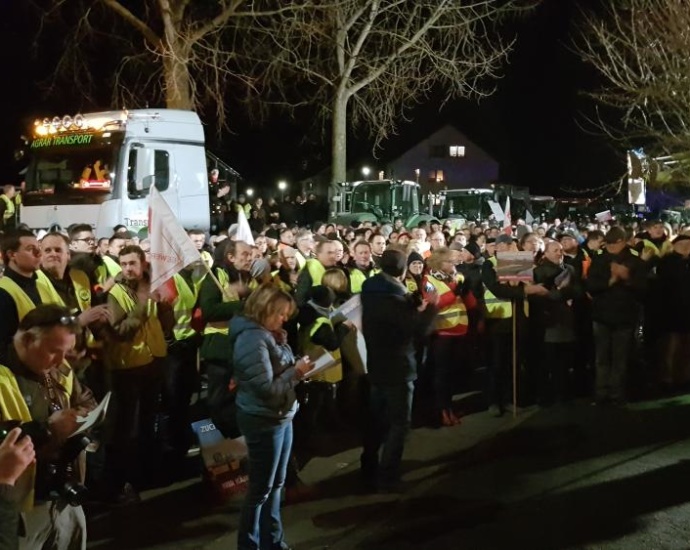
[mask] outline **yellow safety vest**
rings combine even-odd
[[[3,221],[6,221],[14,217],[15,213],[15,207],[14,203],[10,198],[3,194],[0,197],[6,205],[6,208],[3,214]]]
[[[191,326],[193,310],[197,300],[197,288],[192,289],[185,279],[180,274],[175,274],[173,277],[177,292],[177,298],[174,303],[173,308],[175,319],[175,325],[173,329],[174,336],[176,340],[183,340],[191,337],[195,335],[195,331]]]
[[[36,305],[21,287],[9,277],[2,277],[0,280],[0,288],[8,292],[15,302],[18,314],[18,320],[20,321],[31,311],[35,309]],[[42,304],[62,304],[62,300],[55,290],[52,284],[48,284],[37,274],[36,284]]]
[[[222,302],[225,303],[240,300],[239,296],[231,285],[226,269],[216,269],[216,276],[223,289],[222,296]],[[221,322],[206,323],[203,334],[205,335],[217,333],[228,335],[229,333],[228,321],[219,321]],[[258,286],[257,280],[251,279],[248,285],[250,290],[255,290]]]
[[[454,328],[458,326],[467,326],[469,323],[466,307],[461,299],[457,298],[454,303],[440,310],[435,319],[435,330],[446,330]],[[431,275],[428,275],[427,280],[434,288],[439,296],[451,291],[450,287],[444,282],[439,280]]]
[[[655,243],[647,239],[643,239],[644,248],[648,248],[652,250],[655,256],[661,257],[673,251],[673,247],[669,240],[667,239],[663,242],[660,249]]]
[[[484,293],[484,299],[486,307],[486,319],[508,319],[512,317],[513,313],[512,302],[498,298],[487,288],[485,286]],[[526,298],[522,307],[526,317],[529,317],[529,304]],[[497,260],[495,256],[488,259],[495,268],[497,264]]]
[[[103,255],[102,258],[108,277],[114,277],[122,271],[121,267],[118,263],[108,256]]]
[[[167,349],[162,328],[157,316],[157,307],[155,302],[149,298],[147,302],[147,318],[135,335],[133,341],[127,342],[109,341],[106,345],[104,360],[107,367],[115,370],[140,367],[150,364],[156,358],[166,357]],[[137,304],[119,282],[111,288],[110,293],[126,313],[133,311]]]
[[[302,270],[305,267],[307,260],[303,254],[298,250],[296,250],[295,257],[297,262],[297,266],[298,270]]]
[[[204,250],[203,249],[200,253],[200,255],[202,260],[209,270],[213,267],[213,263],[214,263],[213,257],[208,251]]]
[[[416,280],[415,279],[410,277],[406,277],[404,281],[404,283],[408,291],[408,292],[412,293],[417,292],[420,290]]]
[[[91,299],[90,282],[87,275],[83,271],[71,268],[69,272],[80,312],[84,312],[91,307]],[[67,306],[55,289],[53,284],[49,277],[40,268],[36,275],[41,283],[51,288],[59,300],[57,303],[65,308]],[[87,328],[85,332],[87,347],[92,348],[100,347],[101,343],[97,341],[91,331]]]
[[[310,259],[306,261],[305,267],[310,276],[312,280],[312,286],[317,286],[321,285],[322,278],[325,273],[326,269],[321,262],[317,259]]]
[[[327,325],[333,328],[332,322],[325,317],[320,317],[309,327],[305,327],[301,335],[301,343],[302,351],[311,358],[316,358],[326,351],[324,348],[313,343],[311,339],[315,333],[319,330],[322,325]],[[332,383],[339,383],[343,378],[343,373],[340,348],[329,352],[337,362],[334,366],[318,374],[314,375],[311,379],[313,381]]]
[[[350,278],[350,292],[353,294],[361,293],[363,283],[369,278],[376,274],[376,270],[372,268],[368,275],[367,275],[358,268],[349,268]]]
[[[0,365],[0,414],[3,420],[18,420],[23,423],[32,421],[31,414],[22,394],[15,376],[9,368]],[[27,468],[17,481],[15,486],[20,497],[22,511],[27,512],[33,508],[34,500],[34,489],[36,469],[34,463]],[[69,400],[72,393],[74,381],[73,371],[67,363],[63,363],[63,367],[67,367],[67,374],[62,373],[64,369],[60,369],[60,377],[58,391],[64,389]]]

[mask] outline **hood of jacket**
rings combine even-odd
[[[233,348],[239,335],[246,331],[255,330],[266,330],[264,327],[252,320],[242,315],[238,315],[231,318],[229,325],[230,333],[230,344]]]

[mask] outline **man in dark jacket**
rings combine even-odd
[[[647,285],[647,267],[636,252],[628,246],[625,230],[619,227],[612,227],[605,237],[606,249],[593,257],[587,281],[587,289],[592,297],[592,314],[595,343],[596,383],[595,398],[598,405],[605,402],[622,403],[625,399],[625,380],[630,350],[632,349],[635,328],[640,319],[640,311]]]
[[[362,474],[366,483],[382,491],[395,490],[400,481],[400,467],[406,435],[410,428],[413,391],[413,385],[417,375],[417,366],[415,358],[415,342],[429,330],[436,313],[436,307],[426,301],[414,302],[402,282],[406,269],[406,256],[403,251],[391,249],[383,252],[380,263],[382,272],[366,280],[362,287],[362,328],[367,350],[368,379],[370,384],[369,419],[366,425],[361,463]]]

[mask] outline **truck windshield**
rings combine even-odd
[[[122,140],[121,133],[106,134],[82,134],[41,137],[34,139],[30,146],[30,162],[27,169],[25,195],[23,201],[26,206],[40,205],[97,204],[110,198],[117,184],[115,176]]]

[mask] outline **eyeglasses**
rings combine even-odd
[[[89,243],[95,243],[96,241],[97,240],[93,237],[88,237],[84,238],[75,238],[71,240],[74,241],[81,241]]]

